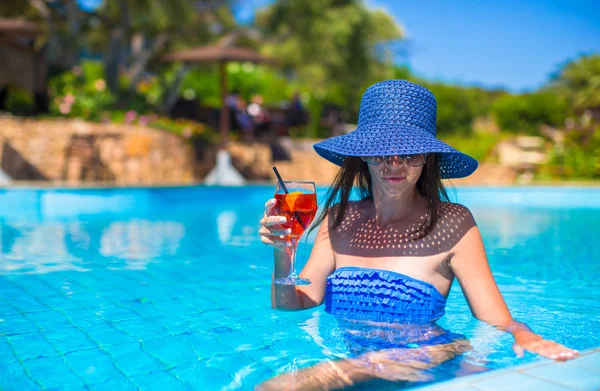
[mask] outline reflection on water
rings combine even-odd
[[[185,235],[185,227],[183,223],[174,221],[157,221],[141,219],[88,224],[79,221],[67,222],[45,222],[33,224],[0,224],[0,274],[38,274],[63,271],[71,271],[86,272],[95,267],[104,267],[110,270],[128,269],[133,270],[145,269],[149,263],[160,262],[160,258],[176,254]]]
[[[322,325],[323,321],[322,320],[323,312],[319,311],[313,311],[305,322],[300,325],[300,327],[312,340],[316,345],[322,349],[322,354],[328,357],[343,358],[349,357],[348,356],[347,346],[343,342],[343,338],[341,338],[341,331],[335,324],[327,323],[327,325]],[[333,317],[325,315],[329,321]]]
[[[152,263],[161,262],[161,257],[177,255],[183,242],[193,242],[195,247],[202,247],[208,236],[215,232],[220,243],[225,246],[248,247],[258,241],[258,228],[240,220],[237,212],[233,210],[224,210],[214,214],[214,221],[202,220],[199,226],[194,227],[196,231],[204,227],[204,233],[186,236],[186,224],[181,221],[166,221],[137,218],[129,220],[105,221],[86,221],[18,223],[0,223],[0,273],[36,274],[63,271],[75,271],[84,272],[100,266],[110,270],[142,270]]]
[[[310,386],[320,390],[321,385],[334,383],[336,378],[355,378],[354,374],[359,374],[360,389],[380,389],[399,390],[411,385],[405,381],[427,381],[448,379],[489,370],[489,355],[498,352],[502,339],[502,333],[491,327],[480,322],[472,340],[467,341],[463,335],[453,333],[434,324],[419,325],[409,324],[381,324],[343,320],[319,311],[312,311],[308,318],[299,325],[301,330],[309,336],[313,344],[320,348],[320,355],[313,354],[306,358],[300,356],[282,368],[278,376],[263,384],[271,389],[283,389],[287,384],[295,383]],[[333,373],[330,369],[333,364],[338,370]],[[482,351],[475,351],[484,344]]]
[[[70,270],[75,271],[87,271],[83,259],[73,254],[68,247],[69,228],[66,224],[54,223],[31,225],[24,224],[10,225],[0,225],[0,274],[17,273],[45,273]]]
[[[238,220],[238,214],[232,210],[227,210],[218,213],[216,220],[219,241],[224,245],[228,245],[240,247],[248,247],[255,241],[258,234],[258,230],[252,226],[248,225],[239,224],[239,227],[235,227]]]
[[[550,228],[553,221],[552,216],[543,211],[529,211],[525,214],[519,210],[515,210],[484,208],[475,208],[471,210],[480,230],[485,236],[494,238],[494,248],[510,249],[524,239],[536,237]]]
[[[0,274],[37,274],[64,271],[88,271],[95,267],[101,267],[110,270],[145,270],[149,264],[161,262],[161,257],[175,256],[179,253],[185,256],[186,250],[181,251],[182,245],[201,249],[215,232],[218,242],[225,246],[248,247],[258,241],[258,228],[249,224],[248,220],[240,220],[239,213],[234,210],[223,210],[210,216],[212,221],[204,218],[195,226],[193,220],[182,221],[154,220],[139,218],[128,220],[108,220],[40,222],[31,223],[27,222],[19,223],[10,222],[0,223]],[[194,233],[186,236],[186,223],[194,228]]]
[[[112,223],[103,230],[100,241],[99,253],[104,257],[111,259],[108,269],[112,270],[125,269],[137,270],[145,269],[148,264],[154,262],[160,262],[159,257],[175,255],[185,234],[185,228],[182,223],[170,221],[152,221],[139,219],[126,222],[121,221]]]

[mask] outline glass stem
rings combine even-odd
[[[291,244],[290,263],[290,269],[288,278],[296,278],[297,276],[295,272],[295,267],[296,253],[299,237],[293,236],[291,236],[290,239]]]

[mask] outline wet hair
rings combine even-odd
[[[312,226],[311,230],[318,226],[328,215],[330,219],[330,229],[335,230],[342,224],[349,206],[351,191],[355,185],[357,194],[361,200],[373,198],[371,178],[367,163],[363,162],[359,157],[349,156],[344,159],[343,164],[329,189],[323,210]],[[427,217],[419,228],[415,240],[425,237],[435,226],[439,218],[441,202],[449,202],[448,194],[441,180],[439,157],[433,153],[428,155],[421,174],[416,185],[416,189],[420,194],[428,199]]]

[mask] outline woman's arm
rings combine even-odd
[[[335,269],[335,261],[328,233],[328,218],[326,217],[320,227],[310,256],[305,266],[301,272],[300,277],[310,280],[312,284],[301,286],[291,286],[272,284],[272,307],[277,309],[296,310],[310,308],[318,305],[324,300],[326,279]],[[273,278],[279,278],[286,277],[290,269],[290,255],[289,248],[281,248],[279,247],[274,249],[274,258],[275,262],[274,269]]]
[[[577,351],[568,348],[552,341],[546,340],[533,332],[525,325],[515,321],[512,317],[500,292],[491,272],[480,232],[475,224],[464,236],[454,248],[454,255],[450,263],[452,269],[460,284],[472,313],[477,318],[512,334],[515,339],[514,351],[520,356],[526,350],[556,360],[568,360],[578,355]]]
[[[314,307],[322,303],[325,293],[325,283],[327,278],[335,269],[335,259],[329,236],[329,219],[326,215],[320,227],[308,261],[299,276],[310,280],[312,284],[295,286],[281,285],[271,283],[271,303],[274,308],[292,310],[297,310]],[[273,248],[273,257],[275,261],[275,266],[273,272],[273,279],[286,277],[290,270],[291,253],[289,243],[284,237],[291,231],[280,226],[286,221],[284,216],[274,216],[274,209],[277,202],[273,197],[265,205],[265,213],[260,222],[261,227],[259,232],[261,241]]]

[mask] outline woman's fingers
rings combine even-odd
[[[285,216],[265,216],[261,221],[261,225],[263,225],[267,227],[272,227],[272,226],[284,224],[287,220]]]
[[[579,355],[578,351],[571,349],[552,341],[546,340],[541,340],[539,341],[535,341],[524,345],[522,348],[529,351],[540,355],[547,358],[559,361],[564,361],[572,359]]]
[[[273,210],[277,203],[277,200],[274,198],[270,198],[265,204],[265,215],[268,216],[272,215]]]
[[[273,247],[280,248],[284,248],[289,247],[289,243],[286,237],[287,235],[291,234],[291,229],[283,227],[282,226],[287,220],[285,216],[281,216],[273,215],[273,210],[277,202],[274,198],[267,201],[265,205],[265,211],[264,216],[260,221],[261,228],[260,228],[259,232],[262,242]]]
[[[290,229],[280,228],[273,228],[275,227],[268,228],[264,226],[259,230],[261,241],[264,243],[273,247],[280,248],[284,248],[289,247],[289,242],[286,235],[292,232]]]
[[[565,361],[574,358],[578,356],[578,352],[574,350],[568,348],[562,345],[549,341],[552,344],[547,347],[549,353],[548,357],[555,360],[561,361]]]
[[[516,356],[520,358],[524,356],[524,348],[516,343],[514,344],[513,345],[513,350],[516,355]]]

